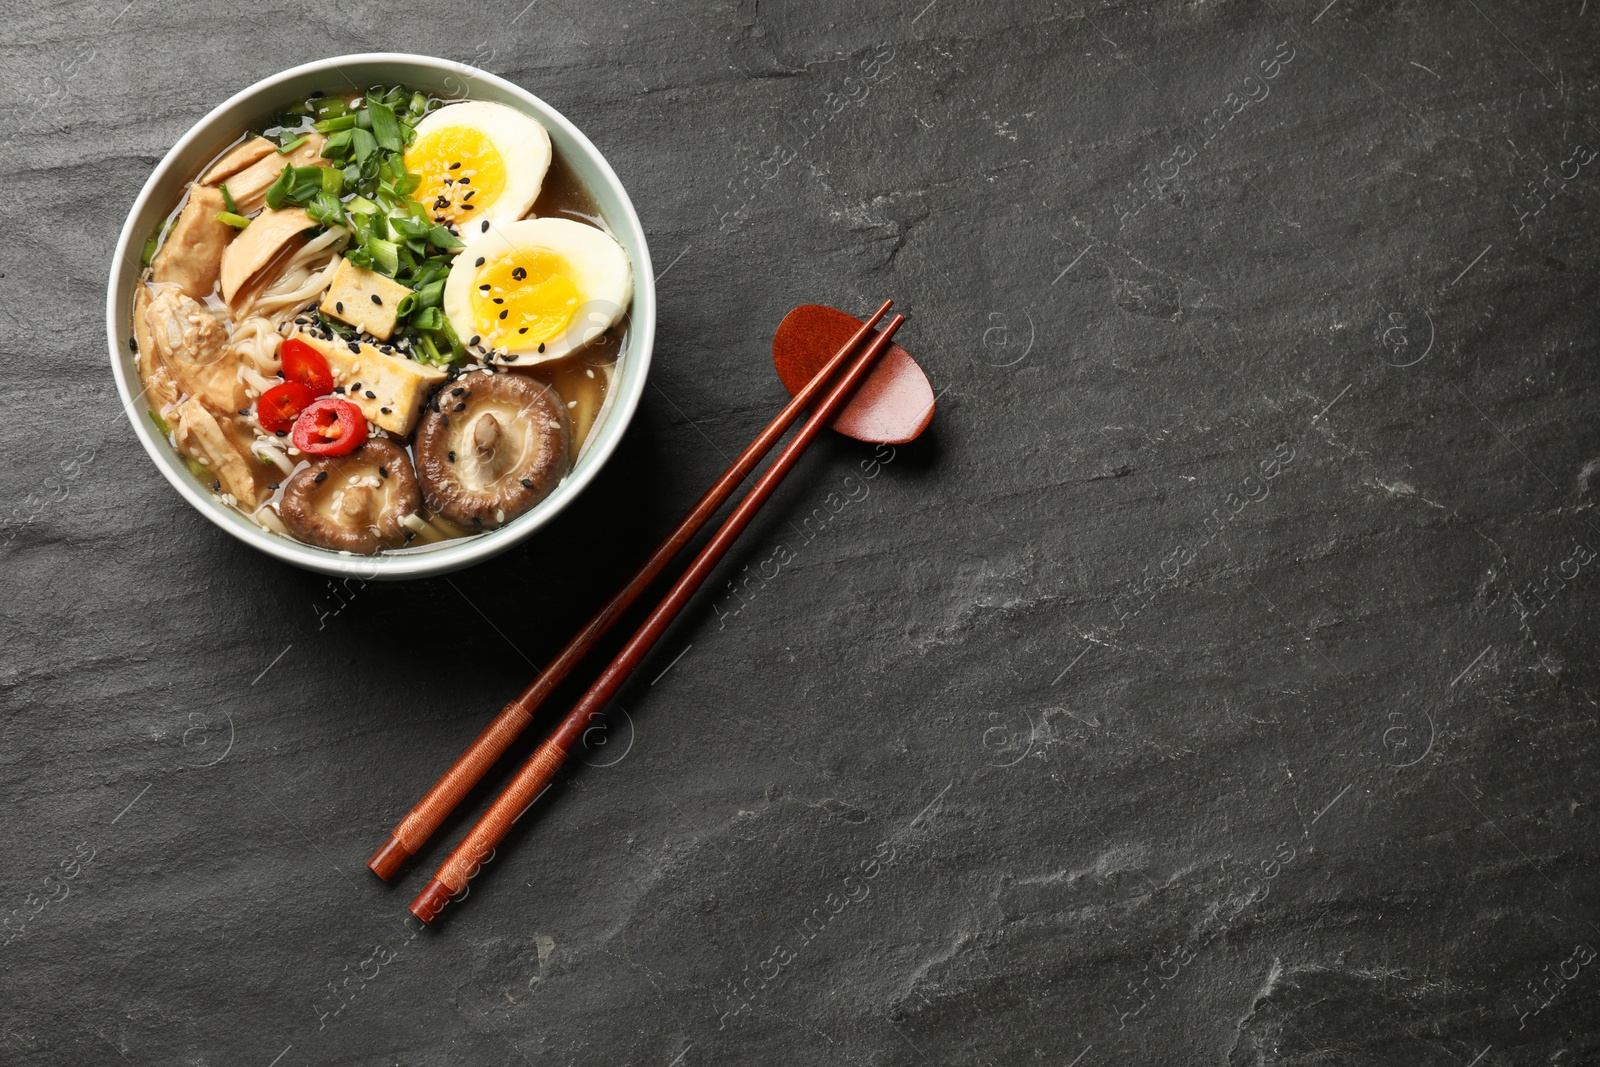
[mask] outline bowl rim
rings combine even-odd
[[[119,397],[133,431],[158,470],[186,501],[214,524],[241,541],[277,559],[319,573],[373,580],[419,578],[453,572],[507,551],[557,517],[583,491],[610,459],[638,409],[651,365],[656,327],[654,276],[645,231],[625,187],[601,151],[565,115],[537,95],[500,76],[461,62],[413,53],[369,52],[328,57],[287,68],[240,89],[192,124],[155,166],[129,209],[113,253],[107,287],[106,324],[110,359]],[[149,202],[192,178],[177,172],[176,159],[224,118],[237,123],[228,113],[293,80],[322,72],[345,74],[342,68],[358,64],[410,66],[461,79],[467,86],[466,99],[477,99],[470,87],[476,82],[490,85],[527,106],[538,120],[559,129],[588,159],[619,204],[620,216],[605,221],[632,241],[638,252],[631,256],[634,274],[629,333],[637,331],[637,350],[625,354],[636,365],[631,388],[614,395],[605,424],[616,429],[589,449],[587,466],[568,475],[548,501],[504,527],[454,544],[414,554],[363,556],[322,549],[270,532],[211,496],[173,460],[177,453],[137,406],[123,364],[125,340],[118,331],[118,311],[133,298],[131,286],[125,297],[117,283],[131,250],[143,248],[144,235],[134,231]]]

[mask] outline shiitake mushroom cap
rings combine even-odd
[[[552,386],[520,373],[475,371],[442,386],[417,428],[413,446],[419,482],[428,506],[443,517],[469,529],[497,529],[526,512],[550,494],[568,472],[572,436],[562,396]]]
[[[332,550],[368,554],[403,545],[409,531],[403,520],[421,509],[422,499],[410,457],[404,449],[391,440],[374,438],[345,456],[316,458],[295,472],[285,483],[278,510],[283,523],[298,540]]]

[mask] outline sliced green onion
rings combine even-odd
[[[276,209],[281,208],[289,196],[294,182],[294,168],[286,165],[265,193],[265,199],[267,206]]]
[[[347,114],[331,118],[320,120],[314,123],[312,128],[323,134],[353,129],[357,123],[356,115]]]
[[[324,193],[329,193],[336,196],[342,193],[344,184],[343,175],[341,170],[334,168],[319,167],[320,190]]]
[[[343,99],[336,97],[321,97],[311,101],[311,108],[319,120],[333,119],[349,115],[351,111],[349,104]]]
[[[346,209],[352,213],[363,214],[370,214],[377,213],[381,210],[378,204],[365,197],[357,195],[346,202]]]
[[[359,162],[364,162],[376,151],[378,146],[373,134],[369,131],[358,127],[352,131],[352,148],[355,159]]]
[[[446,250],[465,247],[463,242],[442,225],[435,225],[430,228],[429,239],[434,246]]]
[[[156,235],[151,235],[144,244],[141,259],[141,266],[145,267],[149,266],[157,251],[159,243]]]
[[[168,437],[171,433],[170,427],[166,420],[156,411],[152,409],[149,412],[150,417],[163,437]]]
[[[286,143],[280,144],[277,150],[279,154],[288,154],[308,140],[308,135],[301,134]]]
[[[371,118],[371,132],[379,147],[391,152],[399,152],[403,147],[397,118],[392,107],[384,103],[373,102],[368,105],[367,111]]]
[[[342,225],[344,220],[344,206],[336,194],[326,191],[320,191],[307,206],[307,214],[313,221],[326,226]]]
[[[424,331],[432,331],[441,329],[444,322],[441,310],[437,307],[428,307],[414,315],[410,324],[416,329]]]
[[[238,207],[227,187],[225,183],[219,186],[224,202],[225,210],[230,213],[239,214]]]
[[[321,151],[322,156],[329,159],[344,162],[351,150],[352,131],[346,130],[331,134],[326,140]]]
[[[430,283],[417,291],[419,306],[428,309],[435,309],[441,306],[445,282],[441,280]]]
[[[397,302],[395,308],[397,317],[402,318],[410,314],[415,309],[416,303],[416,294],[413,292],[407,294]]]
[[[241,230],[247,227],[252,222],[249,218],[231,211],[221,211],[215,216],[217,221]]]
[[[373,261],[374,269],[392,277],[399,269],[398,247],[394,242],[374,237],[367,241],[364,246]]]

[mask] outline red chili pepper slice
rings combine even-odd
[[[313,346],[300,338],[288,338],[281,343],[280,354],[283,376],[288,381],[300,383],[310,389],[315,396],[325,396],[333,391],[334,381],[328,360]]]
[[[367,423],[360,409],[346,400],[328,397],[314,402],[302,412],[294,424],[292,439],[295,446],[303,452],[320,456],[336,456],[348,454],[368,439]]]
[[[297,381],[286,381],[270,388],[259,397],[257,404],[257,417],[263,428],[272,433],[289,430],[303,411],[315,402],[316,398],[311,389]]]

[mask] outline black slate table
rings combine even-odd
[[[9,1064],[1214,1064],[1575,1064],[1600,1062],[1597,632],[1596,220],[1600,217],[1600,9],[1582,1],[1461,3],[721,2],[251,5],[122,0],[103,5],[6,5],[0,425],[5,587],[1,673],[0,1061]],[[519,551],[445,580],[346,586],[269,561],[227,538],[184,504],[140,452],[115,396],[102,335],[103,284],[117,228],[154,162],[205,110],[238,88],[306,58],[368,50],[417,50],[481,65],[539,93],[586,129],[630,187],[657,259],[662,310],[653,377],[624,445],[578,505]],[[903,332],[941,398],[929,435],[895,451],[831,439],[815,449],[561,779],[438,930],[421,931],[405,911],[443,847],[386,888],[362,867],[393,821],[780,405],[768,340],[789,306],[822,301],[861,313],[890,295],[913,317]]]

